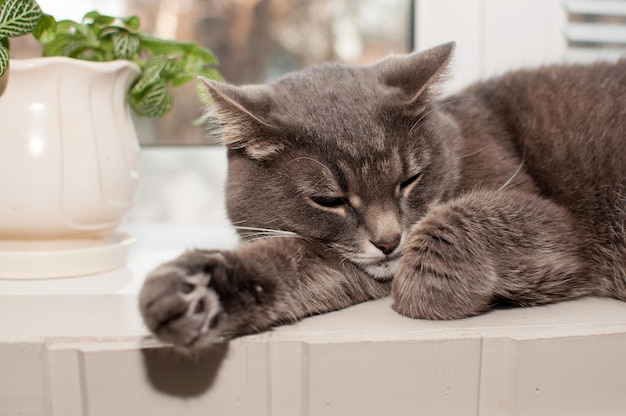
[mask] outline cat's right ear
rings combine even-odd
[[[433,98],[432,90],[444,73],[453,55],[455,48],[455,42],[450,42],[425,50],[405,55],[392,55],[377,62],[374,66],[378,72],[382,83],[393,90],[405,104],[424,104]]]
[[[213,101],[212,108],[220,124],[220,140],[230,149],[240,149],[253,159],[262,160],[282,150],[283,145],[275,140],[276,136],[276,129],[272,123],[270,116],[273,106],[273,102],[269,87],[262,85],[235,86],[199,77],[199,79],[207,88]]]

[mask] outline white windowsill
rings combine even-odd
[[[146,273],[161,262],[170,259],[186,248],[230,246],[237,240],[227,228],[202,225],[143,225],[128,228],[138,239],[126,268],[96,276],[36,282],[0,281],[0,414],[89,415],[133,414],[142,415],[200,414],[204,411],[222,415],[410,415],[417,409],[427,414],[620,414],[626,404],[626,303],[605,299],[590,298],[537,308],[497,310],[471,319],[441,322],[406,319],[391,311],[389,299],[369,302],[341,311],[314,317],[258,335],[245,337],[191,359],[173,355],[169,348],[153,340],[143,326],[137,308],[136,295]]]

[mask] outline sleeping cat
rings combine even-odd
[[[223,143],[228,147],[227,211],[244,240],[235,250],[192,250],[159,267],[148,277],[140,295],[140,308],[147,326],[162,340],[188,347],[203,347],[217,340],[250,333],[391,294],[395,311],[412,318],[453,319],[476,315],[502,303],[521,306],[539,305],[589,295],[626,299],[626,61],[579,66],[554,66],[515,72],[474,85],[457,95],[437,100],[437,84],[444,74],[455,45],[445,44],[423,52],[386,58],[368,66],[321,65],[285,76],[267,85],[233,86],[205,80],[221,125]]]

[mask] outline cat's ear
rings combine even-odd
[[[379,72],[381,81],[385,86],[390,87],[396,92],[400,92],[401,100],[407,104],[411,104],[419,102],[424,103],[432,98],[428,92],[437,82],[447,67],[453,55],[456,43],[450,42],[430,49],[405,55],[392,55],[374,64],[375,69]]]
[[[236,86],[199,77],[200,81],[207,87],[213,101],[212,110],[220,125],[220,140],[230,149],[243,149],[251,158],[259,160],[264,159],[280,151],[284,146],[276,140],[276,129],[271,120],[270,115],[273,107],[273,103],[270,88],[264,85],[256,85]]]

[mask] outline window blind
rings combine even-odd
[[[622,56],[626,56],[626,0],[565,0],[564,5],[567,15],[567,20],[565,28],[565,34],[568,46],[567,53],[569,59],[577,61],[591,61],[599,58],[610,59],[616,59]]]

